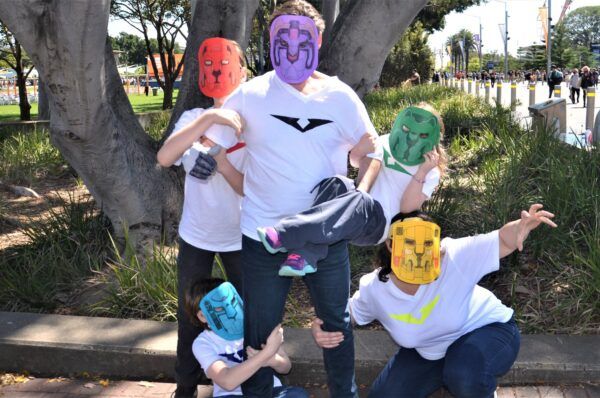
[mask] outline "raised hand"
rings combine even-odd
[[[281,324],[278,324],[273,330],[267,339],[266,343],[263,348],[263,350],[268,352],[270,356],[275,355],[284,341],[283,330]]]
[[[433,150],[424,154],[423,157],[425,161],[420,165],[418,171],[422,172],[426,175],[429,171],[438,166],[440,158],[438,151],[434,148]]]
[[[219,108],[217,109],[211,109],[211,113],[213,118],[213,123],[229,126],[235,130],[237,137],[241,134],[243,126],[243,120],[239,114],[236,111],[228,109]]]
[[[523,248],[523,243],[526,239],[531,231],[536,228],[542,223],[544,223],[552,227],[558,227],[550,218],[554,218],[554,214],[544,210],[540,210],[544,207],[542,204],[532,204],[528,212],[524,210],[521,213],[521,218],[518,225],[517,236],[517,249],[522,252]]]
[[[322,348],[335,348],[344,340],[344,336],[342,332],[327,332],[322,330],[323,321],[319,318],[315,318],[312,323],[311,327],[311,331],[314,339],[317,345]]]

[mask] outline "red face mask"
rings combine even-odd
[[[208,38],[201,44],[198,52],[199,72],[199,87],[202,93],[207,97],[218,98],[226,97],[240,84],[242,73],[240,59],[236,46],[229,40],[222,38]]]

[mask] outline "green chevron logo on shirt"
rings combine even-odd
[[[403,322],[410,324],[420,325],[423,324],[430,315],[433,310],[438,302],[440,297],[438,294],[431,302],[426,305],[420,310],[421,316],[420,318],[415,318],[411,313],[405,314],[389,314],[390,318]]]
[[[385,148],[384,150],[384,166],[395,170],[409,175],[413,175],[407,171]]]

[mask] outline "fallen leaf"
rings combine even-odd
[[[156,386],[152,383],[145,381],[141,381],[137,384],[144,387],[149,388],[155,387]]]
[[[110,383],[111,382],[107,379],[102,379],[97,382],[103,387],[108,387]]]
[[[6,373],[0,375],[0,386],[6,385],[19,384],[25,383],[29,381],[30,380],[27,374],[16,374]]]
[[[56,378],[47,379],[49,380],[46,382],[51,383],[58,382],[62,382],[66,380],[64,377],[58,377]]]
[[[517,293],[531,295],[532,293],[533,292],[526,287],[520,285],[515,288],[515,292]]]

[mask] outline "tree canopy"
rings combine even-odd
[[[600,6],[592,6],[579,8],[569,13],[564,20],[565,32],[566,37],[576,46],[582,46],[589,48],[591,43],[600,43]]]

